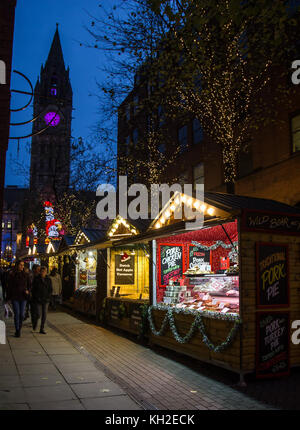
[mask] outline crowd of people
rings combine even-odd
[[[47,267],[37,265],[33,265],[32,270],[22,261],[17,261],[14,267],[6,271],[0,272],[0,279],[2,286],[2,292],[4,303],[11,303],[14,315],[15,333],[15,337],[20,337],[23,323],[31,315],[32,328],[35,333],[40,319],[40,334],[46,334],[45,326],[49,304],[55,311],[60,300],[62,289],[62,285],[61,278],[58,272],[57,268],[53,268],[49,276]]]

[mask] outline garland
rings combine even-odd
[[[158,305],[148,307],[148,320],[152,333],[157,336],[162,336],[167,328],[168,324],[176,341],[183,344],[189,342],[199,328],[203,343],[212,351],[218,353],[229,347],[229,346],[235,338],[239,330],[241,324],[241,320],[239,316],[232,314],[225,315],[215,312],[205,311],[201,312],[193,310],[186,310],[176,309],[163,305]],[[205,326],[203,322],[203,317],[216,318],[216,314],[219,314],[219,319],[230,321],[234,321],[234,326],[230,331],[225,341],[216,347],[207,337]],[[190,315],[195,315],[195,318],[187,334],[183,337],[180,336],[177,330],[174,318],[174,313],[180,313]],[[159,310],[165,310],[166,314],[159,332],[155,327],[152,316],[152,309]]]
[[[212,250],[216,250],[217,248],[222,247],[225,249],[231,249],[232,247],[232,245],[230,244],[226,244],[222,241],[217,241],[214,245],[210,246],[206,246],[199,243],[200,242],[192,241],[192,245],[196,246],[204,250],[208,251]],[[235,247],[238,246],[238,242],[234,242],[233,244]]]
[[[148,326],[148,309],[149,305],[145,303],[146,304],[141,305],[140,308],[141,318],[141,322],[139,326],[139,332],[138,339],[141,340],[144,338],[147,332]]]

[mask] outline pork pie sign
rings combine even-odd
[[[260,242],[256,244],[256,262],[257,284],[257,308],[268,307],[276,307],[289,306],[289,284],[288,261],[288,246],[283,244],[269,243],[262,243]]]

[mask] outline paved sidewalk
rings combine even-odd
[[[94,324],[82,322],[65,313],[53,313],[49,315],[49,324],[54,327],[78,348],[82,348],[86,355],[91,356],[99,369],[102,369],[105,374],[134,398],[147,409],[170,410],[262,410],[271,409],[271,406],[253,399],[235,389],[229,385],[198,372],[177,361],[171,359],[172,353],[162,355],[148,348]]]
[[[97,369],[91,360],[81,352],[73,347],[71,343],[56,331],[48,327],[46,329],[47,334],[32,333],[30,322],[25,322],[21,338],[13,337],[14,333],[13,320],[7,320],[7,345],[0,345],[0,410],[139,410],[143,408],[135,401],[117,384],[111,381],[101,370]],[[50,319],[57,321],[61,318],[73,327],[78,327],[84,324],[69,315],[55,314]]]

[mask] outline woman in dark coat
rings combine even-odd
[[[22,325],[24,318],[26,303],[30,294],[30,280],[28,276],[24,271],[24,262],[20,261],[17,261],[14,270],[10,272],[8,276],[6,296],[6,300],[12,302],[13,309],[14,313],[14,320],[16,332],[15,336],[20,338]]]
[[[52,286],[50,278],[47,275],[47,267],[42,266],[40,270],[40,275],[36,276],[33,281],[32,288],[32,301],[35,308],[35,312],[33,316],[33,330],[36,330],[39,318],[41,317],[40,334],[46,334],[44,328],[47,316],[48,307],[51,300],[52,294]]]

